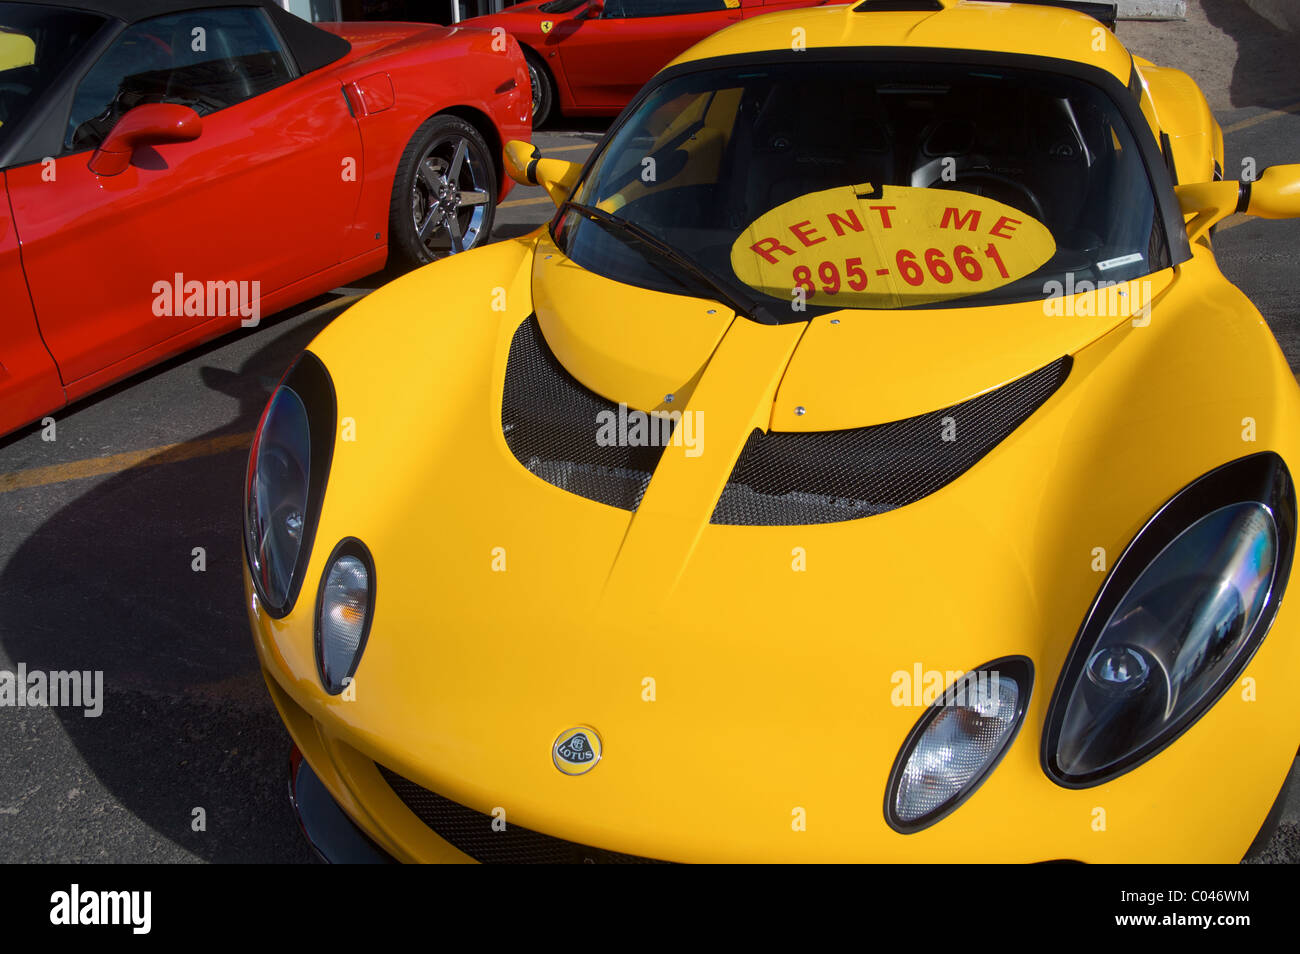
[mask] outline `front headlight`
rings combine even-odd
[[[911,834],[935,823],[954,810],[979,787],[1000,761],[1019,731],[1032,689],[1033,667],[1027,657],[1009,657],[986,664],[956,680],[923,714],[905,741],[894,764],[886,790],[885,817],[893,829]]]
[[[245,555],[261,606],[271,617],[280,618],[290,611],[302,586],[333,448],[335,406],[332,387],[325,369],[316,357],[306,351],[288,372],[269,400],[251,446],[246,478],[244,525]]]
[[[341,693],[356,672],[372,622],[375,603],[376,579],[374,563],[369,551],[359,539],[347,538],[338,544],[327,561],[319,590],[316,623],[316,641],[318,669],[322,684],[331,695]]]
[[[1271,625],[1288,577],[1294,544],[1295,500],[1289,474],[1280,458],[1270,453],[1251,456],[1216,469],[1180,492],[1147,523],[1114,566],[1076,640],[1051,703],[1044,740],[1044,766],[1053,780],[1068,787],[1087,787],[1112,779],[1151,758],[1195,722],[1233,683],[1258,648]]]

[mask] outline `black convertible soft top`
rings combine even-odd
[[[128,24],[162,15],[217,7],[248,6],[261,7],[267,12],[290,50],[300,70],[305,73],[326,66],[347,54],[352,49],[347,40],[321,29],[289,12],[270,0],[15,0],[19,2],[93,12]]]

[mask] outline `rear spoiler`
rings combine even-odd
[[[1013,2],[1027,2],[1035,5],[1069,9],[1086,14],[1114,32],[1118,14],[1118,0],[1013,0]],[[854,8],[854,12],[938,12],[949,6],[956,6],[956,0],[894,0],[862,0]]]
[[[1112,31],[1116,29],[1118,14],[1118,0],[1025,0],[1036,5],[1063,8],[1073,10],[1090,16]]]

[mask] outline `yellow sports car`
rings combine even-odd
[[[1300,165],[1272,167],[1253,182],[1221,181],[1223,136],[1189,76],[1133,57],[1099,21],[1076,9],[960,0],[874,0],[760,17],[705,39],[652,79],[582,167],[507,145],[512,177],[545,186],[558,208],[548,227],[419,269],[365,298],[313,341],[272,395],[252,447],[246,491],[247,606],[267,684],[295,742],[291,790],[307,835],[325,858],[422,861],[1239,861],[1265,827],[1300,742],[1300,611],[1282,605],[1295,547],[1300,390],[1258,310],[1216,268],[1210,231],[1226,215],[1300,216]]]

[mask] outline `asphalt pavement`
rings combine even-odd
[[[247,442],[271,388],[292,357],[354,300],[392,275],[381,275],[281,314],[138,376],[57,414],[57,440],[43,440],[39,426],[0,440],[0,670],[104,670],[108,703],[96,719],[68,709],[0,708],[0,861],[296,862],[311,860],[285,799],[288,740],[261,680],[244,614],[240,573],[240,497]],[[1187,24],[1121,24],[1120,37],[1157,61],[1185,67],[1203,84],[1226,133],[1229,177],[1251,156],[1259,168],[1300,158],[1300,44],[1228,0],[1191,0]],[[1240,220],[1228,223],[1216,240],[1222,270],[1259,305],[1295,370],[1300,370],[1300,222]],[[554,209],[540,189],[516,189],[499,211],[494,238],[519,235],[546,221]],[[547,155],[580,161],[600,138],[605,122],[582,122],[540,132],[534,139]],[[1296,788],[1267,860],[1300,862],[1300,785]],[[202,548],[204,569],[195,570],[195,548]]]

